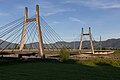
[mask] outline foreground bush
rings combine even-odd
[[[60,53],[60,62],[63,62],[68,60],[70,55],[70,54],[64,47],[62,50],[61,48],[59,55]]]

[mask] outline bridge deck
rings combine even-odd
[[[37,49],[33,49],[31,50],[25,49],[21,51],[22,50],[15,49],[17,50],[3,50],[5,51],[0,50],[0,55],[4,55],[13,54],[28,54],[37,53],[35,54],[39,53],[39,50]],[[114,52],[115,51],[109,50],[95,50],[95,54],[109,54]],[[60,51],[60,49],[48,49],[50,50],[46,49],[44,50],[45,52],[45,54],[52,53],[56,53]],[[87,53],[91,53],[91,54],[93,53],[89,50],[80,50],[82,51],[75,49],[77,50],[72,50],[68,49],[69,52],[76,52]]]

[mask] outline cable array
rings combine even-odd
[[[45,41],[47,41],[51,49],[52,48],[57,48],[55,49],[64,48],[70,48],[69,45],[67,45],[63,39],[52,29],[42,17],[40,17],[41,20],[41,24],[44,37]]]
[[[0,28],[0,48],[1,50],[0,49],[1,52],[5,50],[8,50],[9,49],[13,51],[15,50],[19,50],[21,41],[24,23],[24,17],[22,17],[18,19],[13,21],[13,22],[7,24],[1,27]],[[41,25],[42,35],[44,47],[44,49],[49,49],[47,50],[54,49],[52,50],[56,49],[65,48],[69,48],[69,45],[66,45],[62,38],[52,29],[42,17],[40,17],[40,21]],[[24,45],[24,49],[28,49],[29,51],[35,49],[39,50],[38,36],[36,24],[36,21],[32,22],[27,22],[26,31],[25,35],[22,37],[25,38]],[[34,16],[30,17],[32,18],[36,17]]]

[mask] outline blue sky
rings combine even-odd
[[[27,6],[29,7],[29,16],[31,16],[35,14],[35,7],[36,3],[40,5],[40,13],[41,15],[47,22],[62,38],[67,41],[71,41],[75,39],[78,40],[81,32],[81,28],[84,27],[84,28],[87,33],[88,27],[91,27],[92,29],[92,34],[95,40],[99,40],[99,36],[101,35],[103,40],[109,39],[112,38],[119,38],[120,36],[120,0],[8,0],[0,0],[0,26],[1,26],[24,15],[24,7]]]

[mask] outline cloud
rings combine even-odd
[[[69,17],[69,20],[73,22],[82,23],[80,24],[85,24],[85,22],[77,18],[73,17]]]
[[[62,22],[55,21],[51,23],[56,24],[58,24]]]
[[[54,2],[46,0],[42,0],[38,3],[40,8],[40,13],[44,16],[48,16],[55,15],[60,13],[73,12],[77,10],[73,9],[70,8],[66,7],[65,7],[61,4],[55,4]],[[24,10],[25,5],[24,4],[20,4],[18,5],[17,3],[16,7],[17,9]],[[28,6],[30,7],[27,7],[35,11],[35,5],[32,4]]]
[[[70,9],[59,9],[53,10],[55,9],[51,10],[53,11],[47,12],[43,15],[47,16],[54,15],[59,13],[70,12],[74,12],[76,10]]]
[[[61,5],[57,4],[57,5],[53,3],[46,1],[41,1],[40,7],[42,11],[44,16],[49,16],[54,15],[60,13],[70,12],[74,12],[76,10],[68,8],[64,7]]]
[[[85,6],[95,8],[109,9],[116,8],[120,8],[120,1],[118,0],[68,0],[64,3],[71,4],[76,4]]]

